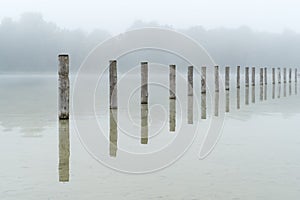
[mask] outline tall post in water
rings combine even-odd
[[[293,69],[289,68],[289,83],[293,82],[292,81],[292,70]]]
[[[265,67],[264,70],[264,80],[265,80],[264,84],[267,85],[267,67]]]
[[[272,68],[272,83],[274,86],[275,82],[275,68]]]
[[[237,87],[239,90],[240,86],[240,66],[237,66]]]
[[[188,69],[188,96],[193,96],[193,66],[189,66]]]
[[[295,81],[297,84],[297,76],[298,78],[297,72],[297,68],[295,68]]]
[[[284,83],[286,83],[287,76],[286,69],[285,67],[283,73],[284,79]]]
[[[219,92],[219,66],[215,66],[215,92]]]
[[[58,80],[59,84],[58,89],[59,94],[58,95],[59,98],[58,101],[59,110],[58,111],[59,119],[69,119],[69,56],[65,54],[62,54],[58,56],[59,63],[58,76],[59,76]]]
[[[146,62],[142,62],[141,65],[141,104],[148,104],[148,63]]]
[[[278,68],[278,84],[281,84],[281,70],[282,69]]]
[[[264,69],[262,68],[260,68],[260,84],[262,87],[263,83],[263,77]]]
[[[201,70],[201,119],[206,119],[206,67],[202,67]]]
[[[111,60],[110,63],[109,67],[109,71],[110,77],[109,75],[110,89],[110,109],[117,109],[117,61],[115,60]]]
[[[201,91],[202,95],[204,93],[206,93],[206,67],[202,67],[201,70]]]
[[[252,67],[252,86],[255,86],[255,67]]]
[[[246,67],[245,70],[245,86],[248,87],[249,87],[249,67]]]
[[[169,67],[170,71],[169,78],[170,84],[169,82],[170,86],[169,84],[170,90],[170,97],[168,98],[172,99],[176,99],[176,65],[170,65]]]
[[[230,89],[229,85],[230,79],[230,74],[229,76],[230,72],[230,68],[228,65],[225,69],[225,90],[229,91],[228,90]]]

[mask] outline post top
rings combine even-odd
[[[143,61],[143,62],[140,63],[142,64],[148,64],[148,62],[147,61]]]
[[[115,60],[110,60],[109,63],[114,63],[118,61]]]
[[[68,57],[69,55],[65,53],[63,54],[59,54],[58,57]]]

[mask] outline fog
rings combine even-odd
[[[78,29],[71,29],[63,28],[53,22],[45,20],[41,14],[37,13],[25,13],[17,20],[9,18],[5,18],[1,21],[0,28],[0,68],[2,73],[27,72],[45,73],[50,72],[56,72],[57,66],[57,55],[62,52],[69,53],[71,56],[72,72],[76,71],[87,54],[99,43],[113,35],[109,30],[100,30],[98,29],[89,31]],[[160,24],[154,21],[150,22],[145,22],[137,19],[134,23],[127,27],[125,31],[136,28],[149,27],[167,27],[188,35],[198,41],[210,54],[216,63],[220,65],[262,66],[277,67],[297,67],[300,63],[298,52],[300,52],[300,34],[292,31],[285,31],[281,33],[261,32],[250,28],[246,26],[242,26],[238,28],[216,28],[208,29],[201,26],[192,26],[188,28],[175,29],[168,25]]]

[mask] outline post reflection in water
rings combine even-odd
[[[249,96],[250,90],[249,92],[249,87],[245,87],[245,105],[249,105]]]
[[[206,119],[206,93],[202,93],[201,96],[201,119]]]
[[[275,84],[272,84],[272,99],[275,99]]]
[[[281,84],[278,84],[278,93],[277,97],[280,98],[281,96]]]
[[[291,81],[289,84],[289,96],[293,95],[292,94],[292,90]]]
[[[59,120],[59,182],[69,182],[69,166],[70,150],[69,131],[69,120]]]
[[[170,99],[169,102],[169,113],[170,111],[169,116],[170,114],[169,119],[170,117],[169,122],[169,128],[170,132],[175,132],[176,122],[176,100],[174,99]]]
[[[267,100],[267,85],[264,85],[264,100]]]
[[[286,97],[286,94],[287,90],[286,92],[287,88],[286,83],[284,83],[284,97]]]
[[[264,95],[263,91],[263,87],[264,86],[260,85],[260,101],[263,101],[263,93]]]
[[[297,94],[297,82],[295,82],[295,94]]]
[[[141,144],[148,144],[148,104],[141,104]]]
[[[188,116],[188,124],[193,124],[193,96],[188,96],[188,114],[187,112]]]
[[[252,86],[252,103],[255,103],[255,86]]]
[[[238,88],[237,91],[237,109],[240,109],[240,88]]]
[[[110,109],[110,134],[109,153],[111,157],[116,157],[117,153],[117,142],[118,138],[117,127],[117,115],[118,110],[116,109]]]
[[[219,92],[215,92],[215,103],[214,110],[214,114],[216,117],[219,116]]]
[[[226,112],[229,112],[229,107],[230,103],[229,100],[230,102],[229,95],[230,94],[229,91],[226,91]]]

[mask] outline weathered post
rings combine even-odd
[[[267,67],[265,67],[264,70],[264,77],[265,83],[263,84],[267,85]]]
[[[229,91],[230,87],[229,88],[230,77],[229,76],[230,72],[230,68],[228,65],[225,69],[225,90]]]
[[[169,85],[170,89],[170,97],[168,98],[172,99],[176,99],[176,65],[170,65],[169,67],[170,71],[169,74],[170,72],[169,76],[170,86]]]
[[[275,68],[272,68],[272,84],[275,84]]]
[[[249,87],[249,67],[246,67],[245,70],[245,86],[248,87]]]
[[[281,84],[281,70],[282,69],[278,68],[278,84]]]
[[[255,86],[255,67],[252,67],[252,86]]]
[[[59,92],[58,97],[59,97],[58,102],[59,109],[58,111],[59,119],[69,119],[69,56],[65,54],[62,54],[58,56],[59,63],[58,76],[59,74],[58,83],[59,81],[58,92]]]
[[[289,68],[289,83],[293,82],[292,81],[292,70],[293,69]]]
[[[237,66],[237,87],[239,90],[240,86],[240,66]]]
[[[201,94],[202,92],[201,97],[201,119],[206,119],[206,67],[202,67],[201,70]]]
[[[295,82],[297,82],[297,78],[298,76],[297,72],[297,68],[295,68]]]
[[[215,66],[215,92],[219,92],[219,66]]]
[[[284,75],[284,83],[286,83],[287,76],[286,72],[286,68],[284,68],[283,77]]]
[[[202,94],[206,93],[206,67],[202,67],[201,70],[201,92]]]
[[[260,84],[262,87],[263,83],[263,77],[264,69],[262,68],[260,68]]]
[[[115,60],[111,60],[110,63],[109,67],[109,71],[110,77],[109,75],[110,89],[110,109],[117,109],[118,105],[117,107],[117,61]]]
[[[141,104],[148,104],[148,62],[142,62],[141,65]]]
[[[193,96],[193,66],[189,66],[188,69],[188,96]]]

